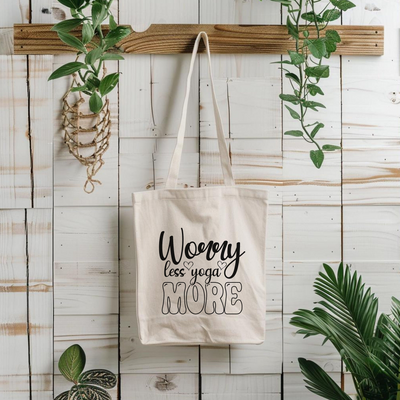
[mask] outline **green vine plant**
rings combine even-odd
[[[57,0],[69,8],[72,17],[57,24],[52,28],[63,42],[77,50],[77,61],[67,63],[56,70],[50,75],[49,80],[55,79],[73,74],[78,73],[82,84],[71,88],[72,92],[82,92],[89,96],[89,109],[96,114],[103,108],[103,98],[115,88],[119,81],[119,73],[112,73],[102,77],[102,65],[107,60],[124,60],[119,53],[119,49],[114,46],[131,33],[131,28],[123,26],[118,26],[110,10],[113,0]],[[102,23],[109,18],[109,29],[107,33],[103,32]],[[77,37],[70,32],[81,26],[81,38]],[[81,56],[85,56],[82,61],[78,61]],[[85,13],[90,6],[90,12]]]
[[[330,0],[318,13],[316,9],[321,0],[271,0],[280,3],[287,9],[287,17],[286,24],[289,34],[295,43],[295,50],[288,51],[289,59],[276,62],[282,64],[281,68],[289,82],[293,93],[279,95],[282,101],[291,105],[284,105],[294,120],[298,121],[299,129],[283,132],[287,136],[301,137],[316,148],[310,151],[310,157],[317,169],[322,166],[324,159],[324,152],[338,150],[340,146],[329,144],[320,145],[315,136],[325,127],[321,121],[308,122],[311,118],[310,111],[318,112],[318,108],[326,108],[323,103],[313,100],[319,96],[323,96],[324,92],[319,85],[320,80],[328,78],[330,73],[329,66],[323,64],[323,60],[329,58],[336,50],[337,44],[342,42],[338,31],[326,29],[330,23],[341,18],[342,12],[356,6],[350,0]]]
[[[115,387],[117,383],[116,375],[107,370],[99,369],[90,370],[83,372],[86,361],[86,356],[84,351],[79,345],[74,344],[65,351],[60,358],[58,365],[59,370],[64,377],[73,384],[70,390],[62,392],[54,400],[112,400],[111,395],[104,389],[111,389]]]

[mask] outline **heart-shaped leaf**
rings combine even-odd
[[[128,27],[120,26],[115,29],[109,32],[105,38],[106,48],[107,49],[108,49],[116,44],[126,37],[131,33],[131,29]]]
[[[76,344],[71,346],[66,350],[64,352],[60,358],[58,365],[58,367],[62,375],[68,380],[75,383],[82,372],[84,368],[86,360],[85,352],[80,345]]]
[[[320,66],[312,67],[307,67],[305,70],[306,75],[310,77],[322,78],[326,78],[329,77],[329,66],[325,65],[318,65]]]
[[[88,69],[88,68],[84,63],[78,62],[72,62],[64,65],[60,67],[55,71],[51,74],[48,80],[51,80],[59,78],[65,76],[70,75],[82,69]]]
[[[101,95],[104,96],[110,92],[115,88],[118,83],[119,79],[119,73],[112,73],[103,78],[101,81],[99,88]]]
[[[311,40],[307,39],[303,42],[308,48],[313,56],[319,59],[320,59],[325,55],[326,51],[326,47],[324,41],[321,40],[323,39],[319,39]]]
[[[305,60],[304,56],[301,54],[294,51],[290,51],[289,49],[288,53],[290,57],[293,64],[296,65],[302,64]]]
[[[102,100],[98,94],[96,93],[98,92],[93,92],[89,100],[89,106],[91,111],[96,114],[100,112],[103,106],[103,104]]]
[[[310,153],[310,157],[315,166],[319,169],[322,165],[324,160],[324,154],[322,150],[311,150]]]
[[[79,383],[86,384],[92,384],[100,386],[106,389],[110,389],[116,386],[117,380],[116,376],[111,372],[107,370],[95,369],[97,370],[92,370],[86,371],[80,375],[79,380],[78,378]]]

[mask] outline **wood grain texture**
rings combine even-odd
[[[144,32],[133,32],[115,46],[126,53],[143,54],[165,54],[190,53],[198,32],[204,31],[209,35],[212,52],[222,54],[286,54],[288,50],[292,50],[296,47],[284,25],[222,25],[193,24],[153,24]],[[14,54],[59,54],[67,52],[75,52],[74,49],[60,41],[56,33],[51,30],[52,24],[36,24],[32,25],[14,24]],[[338,45],[337,54],[373,55],[378,56],[383,54],[384,35],[382,26],[334,26],[330,28],[337,30],[343,40]],[[313,37],[313,30],[310,28],[310,37]],[[76,34],[79,35],[79,30],[75,30]]]

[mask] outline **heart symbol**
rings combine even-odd
[[[183,264],[185,268],[187,268],[189,271],[191,268],[194,264],[192,261],[188,262],[186,260]]]
[[[227,264],[226,262],[218,261],[217,264],[217,265],[222,271],[225,267],[226,269]]]

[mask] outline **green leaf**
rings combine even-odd
[[[129,27],[119,26],[114,30],[109,32],[105,38],[106,48],[107,49],[113,46],[129,35],[131,33],[131,29]]]
[[[101,58],[101,60],[124,60],[124,56],[123,58],[121,55],[113,53],[105,53]]]
[[[96,114],[100,112],[103,106],[103,104],[102,100],[98,94],[96,93],[98,92],[94,92],[91,96],[89,100],[89,106],[91,111]]]
[[[117,382],[116,376],[111,371],[98,369],[96,370],[90,370],[83,373],[81,375],[78,379],[79,383],[97,385],[102,387],[106,389],[111,389],[115,387]]]
[[[309,33],[308,30],[305,30],[302,32],[304,37],[307,38],[309,37]]]
[[[343,11],[345,11],[347,10],[355,7],[355,4],[348,0],[330,0],[331,4]]]
[[[79,86],[75,86],[71,88],[71,92],[83,92],[88,89],[87,88],[86,85],[83,85]]]
[[[75,383],[82,372],[85,366],[86,358],[85,354],[83,350],[79,345],[76,344],[69,347],[61,356],[58,365],[58,367],[62,375],[68,380]]]
[[[81,385],[76,385],[71,388],[69,400],[112,400],[111,396],[108,392],[103,389],[99,387],[89,385],[79,384]]]
[[[119,79],[119,73],[114,73],[108,75],[102,79],[99,88],[101,95],[104,96],[110,92],[115,88],[118,83]]]
[[[72,35],[68,33],[60,32],[58,32],[58,35],[61,40],[68,45],[71,46],[84,53],[88,53],[84,45],[79,39]]]
[[[320,59],[325,55],[326,51],[326,47],[324,41],[321,39],[316,39],[312,40],[306,39],[305,38],[304,43],[308,48],[314,57]]]
[[[318,23],[323,22],[323,19],[318,15],[311,11],[309,12],[303,13],[301,16],[301,18],[307,21],[312,22],[316,22]]]
[[[312,108],[310,109],[317,110],[315,109],[319,107],[322,108],[326,108],[322,103],[311,101],[303,101],[303,106],[307,108]]]
[[[109,21],[110,30],[115,30],[117,27],[118,26],[112,14],[111,16],[110,14]]]
[[[329,10],[325,10],[322,16],[322,20],[326,22],[330,22],[336,20],[341,17],[341,11],[337,9],[327,9]]]
[[[310,153],[310,157],[315,166],[319,169],[322,165],[324,160],[324,154],[322,150],[311,150]]]
[[[88,88],[89,86],[92,91],[95,88],[99,88],[100,84],[100,81],[96,76],[92,75],[87,79]],[[90,87],[89,85],[90,83]]]
[[[93,66],[98,59],[102,57],[103,51],[101,48],[95,48],[88,53],[85,58],[85,63]]]
[[[325,34],[325,36],[326,38],[331,40],[335,42],[336,43],[340,43],[341,41],[340,35],[339,35],[337,31],[333,30],[327,30]]]
[[[78,62],[70,62],[60,67],[55,71],[51,74],[48,80],[51,80],[59,78],[65,76],[70,75],[82,69],[88,69],[88,68],[84,63]]]
[[[334,41],[327,39],[325,39],[325,43],[327,55],[328,54],[335,52],[337,47],[336,48],[336,43]]]
[[[327,144],[325,145],[323,145],[322,148],[324,151],[334,151],[342,148],[339,146]]]
[[[69,8],[73,9],[77,9],[81,7],[85,2],[85,0],[58,0],[60,3]]]
[[[329,77],[329,66],[325,66],[321,65],[319,66],[311,67],[307,67],[305,70],[306,75],[310,77],[323,78],[325,78]]]
[[[296,111],[289,107],[290,106],[285,105],[285,106],[289,112],[292,118],[295,119],[299,120],[300,118],[300,116]]]
[[[94,30],[106,19],[107,15],[107,10],[105,6],[105,5],[95,2],[92,7],[92,22]]]
[[[294,95],[286,94],[280,94],[279,97],[284,101],[286,101],[291,102],[291,103],[296,105],[299,104],[300,101],[298,97]]]
[[[324,95],[324,94],[321,88],[318,86],[314,84],[307,84],[307,89],[308,89],[310,94],[313,96],[318,95],[316,94]]]
[[[300,85],[300,80],[298,76],[296,74],[292,73],[287,73],[286,72],[285,77],[292,80],[299,85]]]
[[[297,39],[299,38],[299,34],[297,28],[292,22],[289,15],[288,14],[286,24],[288,29],[288,33],[294,38]]]
[[[284,132],[284,135],[294,136],[297,137],[301,137],[303,136],[303,132],[299,130],[292,130]]]
[[[70,19],[62,21],[55,25],[51,28],[52,31],[63,32],[68,32],[72,30],[82,24],[83,20],[74,18],[75,19]]]
[[[304,56],[302,54],[298,53],[295,51],[290,51],[289,49],[288,53],[290,57],[293,64],[293,65],[297,65],[302,64],[305,60]]]
[[[94,31],[91,24],[87,23],[82,25],[82,40],[83,44],[85,44],[89,43],[92,39],[94,35]]]
[[[54,400],[68,400],[69,395],[69,391],[64,391],[66,392],[63,392],[57,396]]]
[[[317,123],[317,124],[313,129],[310,135],[313,139],[319,131],[320,129],[324,128],[324,124],[322,123]]]
[[[330,400],[351,400],[351,398],[345,393],[342,390],[335,382],[319,365],[312,361],[301,358],[298,359],[301,371],[305,378],[306,388],[313,393],[320,397]]]

